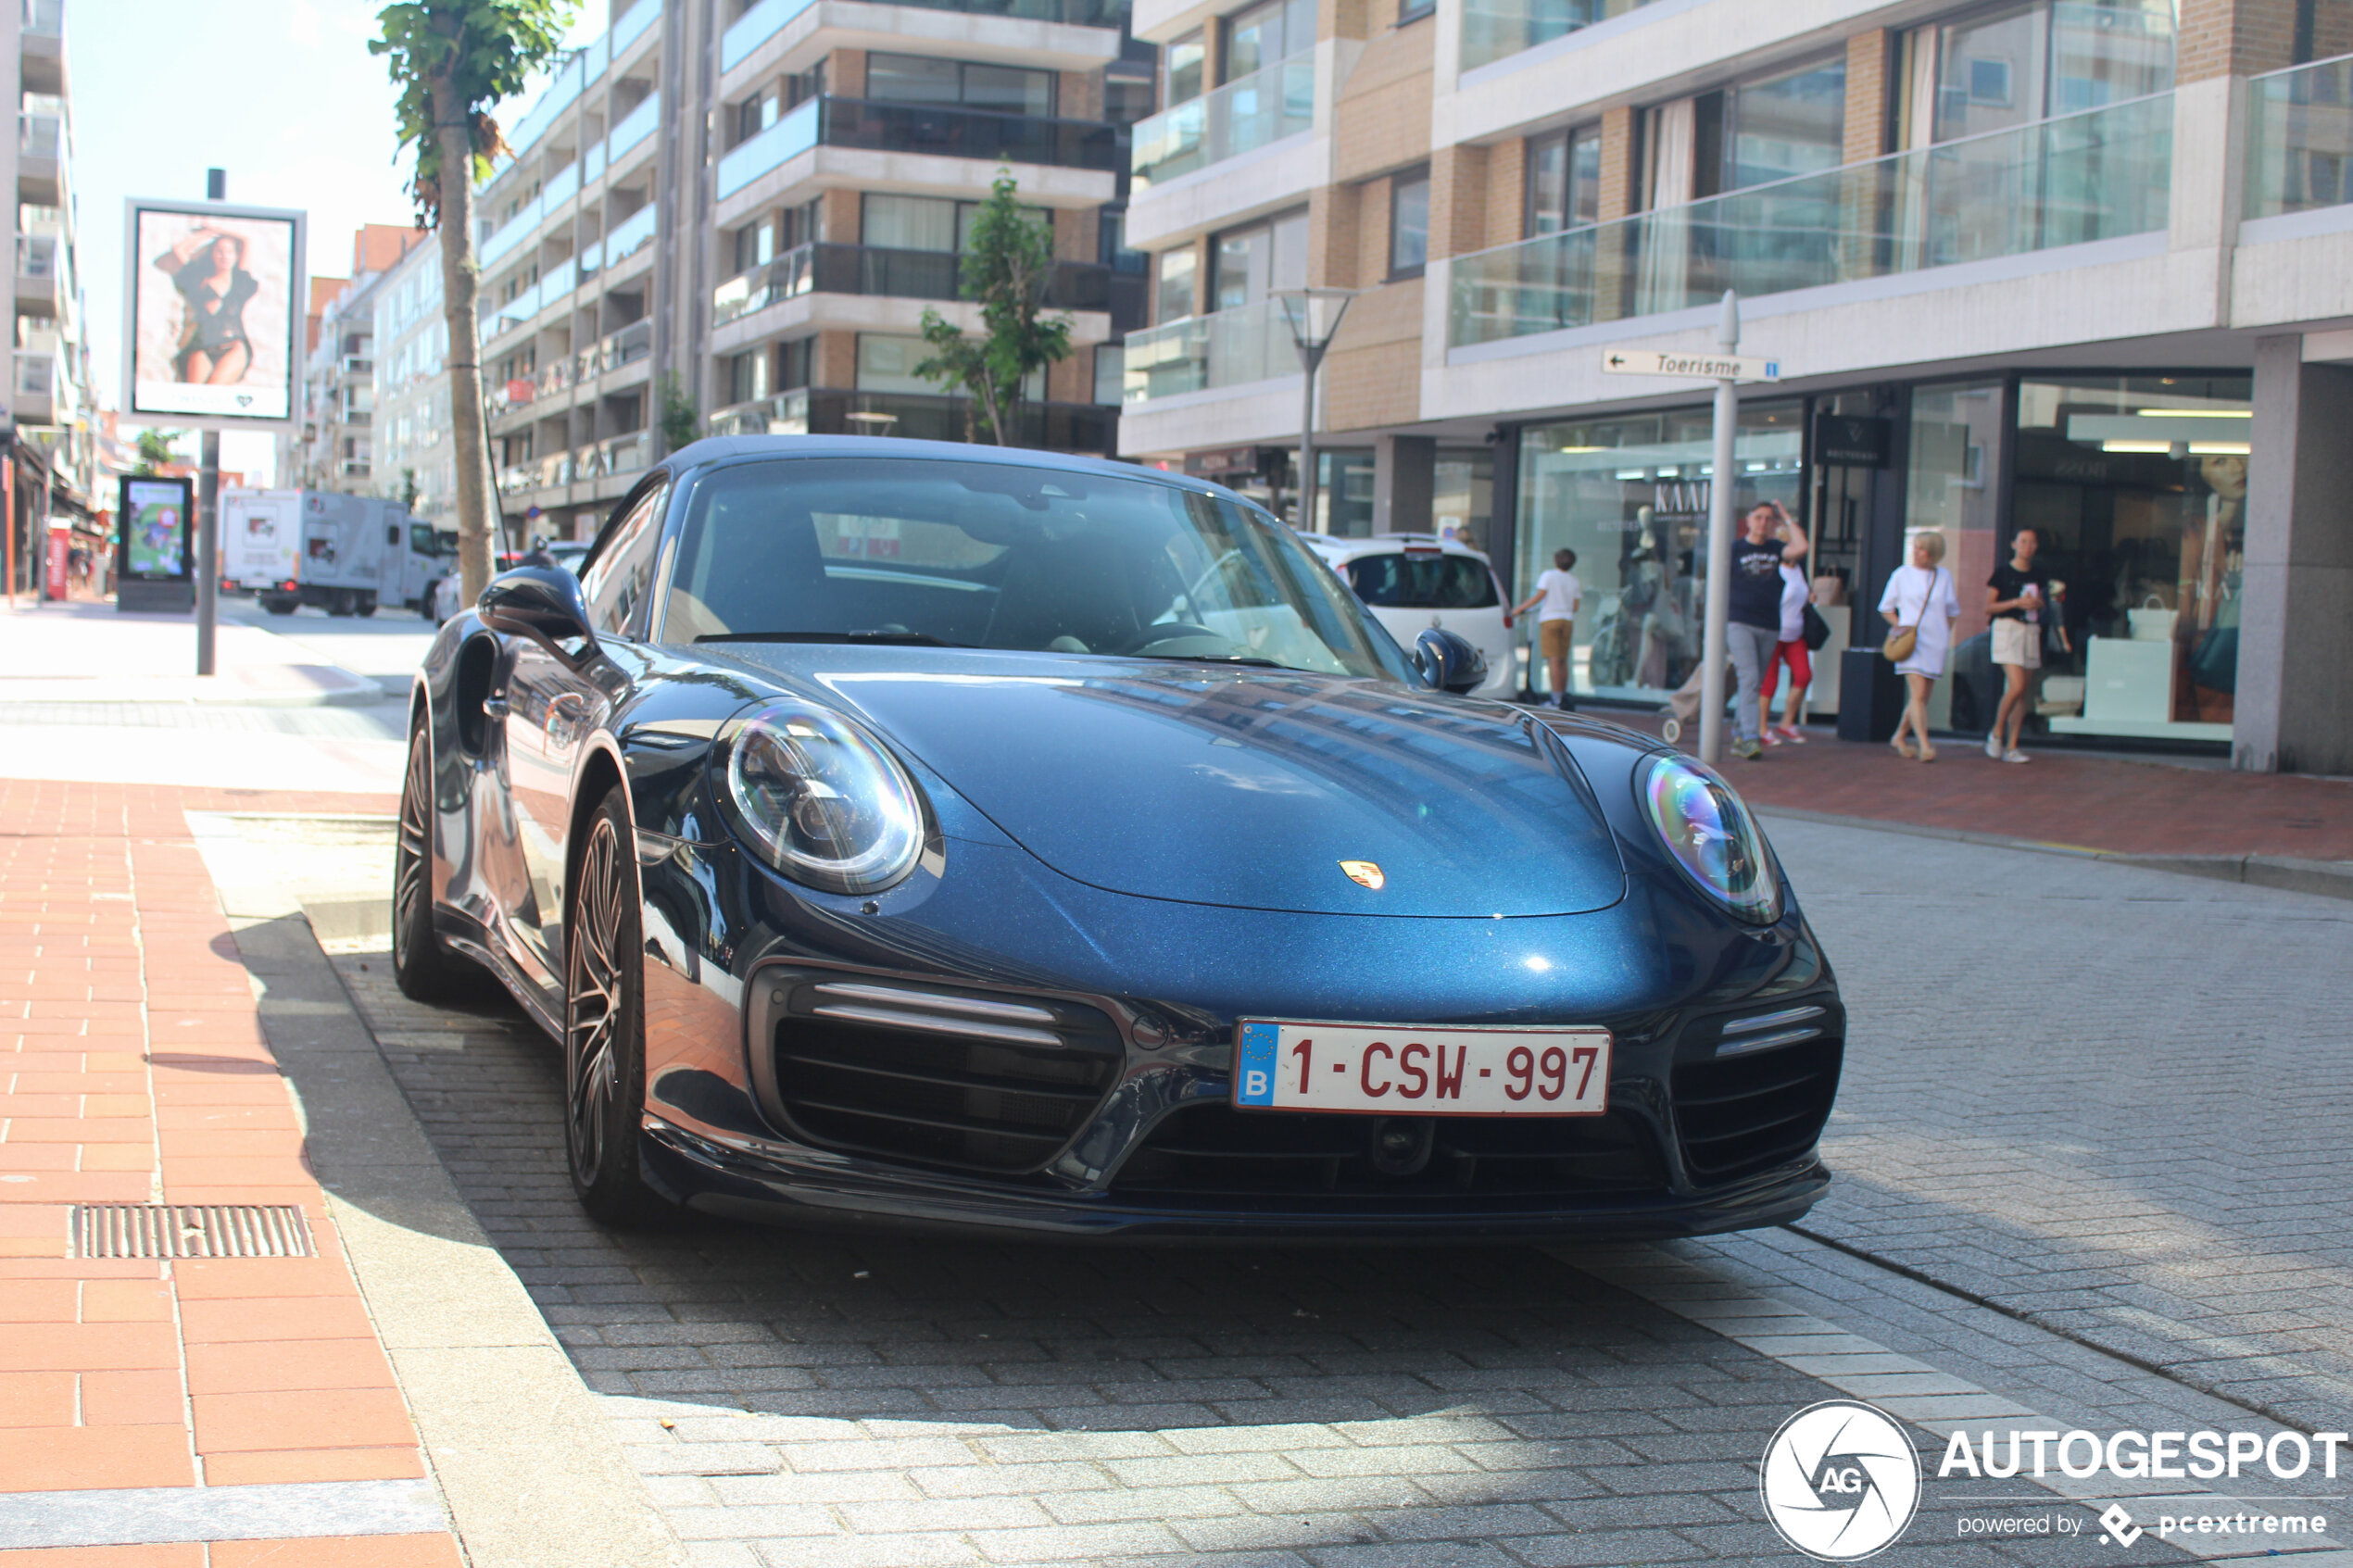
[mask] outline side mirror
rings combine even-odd
[[[482,621],[495,631],[529,637],[546,645],[569,665],[577,668],[598,650],[579,580],[558,568],[517,567],[498,575],[486,585],[476,606]],[[577,656],[566,653],[556,645],[575,637],[585,645]]]
[[[1484,655],[1472,644],[1457,633],[1436,628],[1422,632],[1416,639],[1414,660],[1426,682],[1433,687],[1455,695],[1466,695],[1485,681],[1488,671]]]

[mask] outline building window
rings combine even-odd
[[[2177,20],[2174,0],[2034,0],[1914,30],[1904,38],[1902,141],[1906,147],[1923,145],[2003,130],[2165,91],[2174,83]]]
[[[1598,128],[1588,127],[1529,139],[1526,151],[1527,186],[1523,232],[1529,238],[1598,222],[1601,149]]]
[[[1203,91],[1205,56],[1202,32],[1197,29],[1179,37],[1167,47],[1164,62],[1166,103],[1172,106],[1199,97]]]
[[[1212,295],[1216,311],[1232,309],[1262,301],[1279,290],[1305,286],[1309,214],[1301,208],[1268,220],[1218,235],[1213,245]]]
[[[943,390],[937,383],[914,375],[914,366],[932,357],[931,347],[922,337],[861,333],[857,340],[856,390],[862,392],[913,394],[938,394]]]
[[[960,255],[966,248],[982,204],[950,199],[868,194],[861,197],[861,244],[869,246]],[[1040,207],[1022,207],[1023,217],[1051,228],[1051,210]]]
[[[777,384],[779,390],[787,391],[807,387],[811,384],[815,338],[810,337],[786,342],[779,345]]]
[[[866,95],[873,100],[972,108],[992,112],[1050,118],[1055,113],[1055,74],[1051,71],[905,55],[877,53],[869,56]]]
[[[1194,246],[1188,245],[1159,254],[1157,260],[1158,272],[1152,320],[1156,322],[1166,322],[1192,316],[1196,310],[1197,252]]]
[[[762,347],[734,356],[729,361],[730,402],[738,403],[756,401],[769,395],[770,356],[767,348]]]
[[[739,273],[765,264],[776,255],[774,226],[769,219],[763,219],[736,231],[734,237],[736,270]]]
[[[1397,280],[1422,276],[1428,256],[1430,182],[1427,169],[1396,175],[1391,181],[1390,227],[1390,279]]]
[[[1265,0],[1236,15],[1227,22],[1227,46],[1221,80],[1229,83],[1310,48],[1315,41],[1315,0]]]
[[[776,92],[772,88],[740,103],[736,108],[736,141],[740,143],[749,140],[773,126],[779,117],[779,100]]]

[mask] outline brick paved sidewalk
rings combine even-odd
[[[2037,750],[2024,766],[1994,762],[1977,744],[1958,737],[1938,743],[1938,759],[1928,764],[1900,759],[1887,746],[1840,742],[1827,727],[1807,730],[1808,744],[1773,746],[1761,760],[1726,759],[1726,776],[1755,804],[2137,857],[2285,857],[2320,861],[2353,861],[2353,780],[2245,773],[2171,761]],[[1596,708],[1592,715],[1655,734],[1657,716]]]
[[[249,809],[266,801],[250,793],[0,781],[0,1563],[62,1568],[200,1568],[453,1565],[459,1562],[410,1422],[304,1151],[301,1116],[263,1039],[253,989],[186,824],[186,809]],[[72,1215],[79,1204],[293,1205],[306,1217],[316,1257],[108,1260],[79,1257]],[[269,796],[273,810],[390,811],[388,797]]]

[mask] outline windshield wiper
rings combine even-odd
[[[881,630],[854,630],[837,632],[754,632],[700,634],[693,640],[698,644],[753,643],[867,644],[947,647],[965,647],[971,645],[954,644],[926,633]]]

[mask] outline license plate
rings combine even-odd
[[[1507,1029],[1443,1028],[1244,1020],[1239,1025],[1232,1101],[1238,1108],[1372,1115],[1562,1117],[1602,1114],[1605,1110],[1613,1037],[1603,1028]]]

